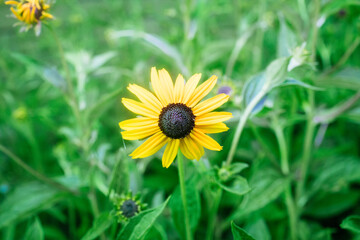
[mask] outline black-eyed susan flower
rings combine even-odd
[[[52,19],[53,17],[50,13],[46,12],[49,10],[50,6],[49,4],[45,4],[44,0],[21,0],[19,1],[7,1],[4,3],[8,5],[12,5],[14,6],[10,8],[15,17],[22,22],[25,23],[25,30],[27,30],[33,26],[36,25],[40,28],[40,24],[42,20],[47,19]]]
[[[113,201],[116,209],[116,213],[115,214],[118,218],[119,222],[123,221],[127,221],[130,218],[136,215],[142,211],[146,208],[146,204],[141,202],[139,193],[134,196],[131,192],[129,192],[125,195],[120,195],[122,196],[116,195],[113,199]]]
[[[171,165],[179,149],[189,159],[195,159],[199,160],[204,153],[204,147],[211,150],[219,151],[223,149],[214,139],[207,135],[209,133],[217,133],[227,131],[228,127],[222,122],[231,118],[232,114],[228,112],[211,112],[215,109],[219,107],[227,101],[229,96],[225,94],[220,94],[204,101],[200,102],[213,88],[217,81],[217,77],[213,76],[197,87],[202,74],[194,74],[186,83],[183,77],[179,74],[174,85],[168,72],[164,69],[157,71],[156,68],[151,68],[151,84],[155,94],[135,84],[130,84],[128,89],[139,98],[140,102],[123,97],[122,102],[126,108],[135,113],[141,115],[141,117],[126,120],[119,123],[120,127],[124,130],[122,133],[123,138],[127,140],[137,140],[149,137],[145,142],[131,153],[132,158],[143,158],[154,154],[167,144],[162,159],[162,165],[167,168]]]

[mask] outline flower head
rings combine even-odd
[[[140,195],[138,194],[134,196],[133,196],[131,192],[129,192],[125,195],[120,195],[122,196],[116,195],[113,200],[113,201],[116,208],[116,214],[118,217],[120,222],[121,221],[125,221],[141,212],[142,211],[146,208],[146,204],[142,203],[140,200]]]
[[[49,4],[45,4],[43,0],[21,0],[19,1],[6,1],[5,4],[15,6],[10,8],[15,17],[23,23],[26,25],[24,26],[25,30],[27,30],[36,24],[37,28],[40,28],[40,22],[45,19],[52,19],[53,17],[52,15],[47,12],[49,10],[50,6]]]
[[[228,127],[222,122],[231,118],[232,114],[228,112],[211,112],[215,109],[219,107],[227,101],[229,96],[225,94],[220,94],[204,101],[200,102],[213,88],[217,81],[217,77],[213,76],[197,87],[202,74],[194,74],[186,83],[183,77],[179,74],[174,85],[168,72],[164,69],[157,71],[156,68],[151,68],[151,83],[154,90],[155,94],[135,84],[130,84],[128,89],[139,98],[140,102],[131,99],[123,98],[122,103],[131,111],[142,116],[137,118],[126,120],[119,123],[120,127],[124,130],[122,133],[123,138],[127,140],[134,140],[143,139],[149,137],[145,142],[131,153],[132,158],[143,158],[154,154],[167,144],[162,159],[162,166],[168,168],[174,160],[179,148],[184,155],[189,159],[195,159],[199,160],[204,153],[204,147],[211,150],[219,151],[223,149],[216,141],[207,135],[209,133],[217,133],[227,131]]]

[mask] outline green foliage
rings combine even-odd
[[[35,219],[29,226],[25,234],[24,239],[25,240],[43,240],[44,238],[44,234],[43,229],[41,223],[38,218],[35,218]]]
[[[17,187],[14,192],[11,193],[1,205],[0,210],[0,228],[7,226],[14,223],[14,222],[27,217],[32,216],[38,212],[49,208],[67,196],[66,194],[48,186],[40,183],[34,182],[30,182]]]
[[[360,233],[360,216],[356,215],[352,215],[354,216],[350,216],[343,220],[340,226],[341,226],[341,228],[349,230],[355,233]]]
[[[234,240],[253,240],[255,239],[251,236],[243,229],[238,226],[233,222],[231,224],[231,228]]]
[[[107,230],[114,222],[115,221],[113,216],[107,212],[104,212],[106,213],[102,213],[96,220],[95,218],[92,228],[87,232],[85,236],[83,236],[82,240],[90,240],[95,239],[97,238]]]
[[[159,206],[155,208],[147,210],[137,215],[129,220],[129,221],[123,228],[117,237],[118,240],[122,239],[126,239],[133,240],[140,239],[146,235],[146,234],[153,225],[156,220],[163,211],[167,204],[170,199],[170,196],[166,201]]]
[[[202,73],[200,84],[213,75],[219,76],[217,84],[207,97],[212,97],[225,88],[230,92],[230,100],[217,111],[232,112],[233,118],[226,122],[229,129],[226,133],[210,134],[224,149],[218,152],[207,150],[199,161],[185,160],[186,197],[193,239],[219,240],[236,239],[279,239],[304,240],[359,239],[360,129],[360,0],[237,1],[217,0],[161,1],[157,0],[49,1],[54,19],[42,23],[41,35],[37,38],[32,30],[20,33],[13,25],[17,20],[11,16],[10,6],[1,1],[0,70],[0,239],[8,240],[27,239],[102,239],[178,240],[186,238],[184,209],[179,186],[177,160],[166,170],[160,163],[164,149],[144,159],[133,159],[128,155],[144,141],[123,141],[118,122],[135,117],[120,103],[123,97],[135,97],[126,88],[131,83],[152,90],[149,83],[151,67],[166,68],[174,80],[180,72],[187,81],[192,74]],[[140,197],[143,204],[150,207],[123,222],[116,221],[113,198],[130,192]]]
[[[187,205],[188,211],[190,215],[190,226],[193,231],[195,230],[198,224],[200,217],[201,212],[200,197],[197,188],[197,179],[196,175],[190,179],[186,181],[186,191]],[[172,197],[169,205],[172,213],[172,218],[175,226],[180,235],[185,236],[185,224],[184,209],[180,192],[180,187],[177,187],[172,195]]]

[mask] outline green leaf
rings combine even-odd
[[[197,183],[196,179],[196,175],[188,180],[187,180],[185,184],[188,209],[188,211],[190,214],[190,226],[192,230],[195,230],[197,225],[200,218],[201,212],[200,197],[196,187]],[[181,195],[180,189],[181,188],[177,187],[174,192],[172,198],[170,202],[170,206],[172,214],[172,218],[175,226],[179,233],[185,237],[185,233],[184,210]]]
[[[286,57],[291,56],[291,50],[295,48],[296,46],[296,37],[294,33],[288,26],[283,16],[281,14],[279,17],[280,29],[278,34],[277,55],[279,57]]]
[[[87,233],[83,236],[82,240],[90,240],[94,239],[98,237],[105,231],[110,227],[114,220],[110,213],[108,212],[104,212],[96,219],[95,220],[91,229],[87,231]]]
[[[271,235],[265,220],[261,218],[259,218],[255,220],[248,224],[247,225],[245,228],[248,232],[250,234],[256,239],[267,240],[271,240]]]
[[[344,220],[343,220],[340,226],[341,228],[349,230],[356,233],[360,234],[360,216],[358,215],[353,215],[348,217]]]
[[[261,73],[254,76],[247,81],[243,89],[243,93],[242,93],[244,101],[244,106],[247,107],[250,103],[259,93],[264,87],[265,80],[264,73]],[[255,114],[259,112],[263,109],[266,97],[265,95],[256,105],[252,110],[252,113]]]
[[[256,240],[251,236],[243,229],[238,226],[233,222],[231,222],[231,228],[234,240]]]
[[[160,215],[163,211],[167,204],[170,199],[170,196],[164,203],[159,206],[155,208],[144,211],[134,217],[132,217],[126,225],[122,228],[121,232],[117,235],[117,240],[121,240],[125,239],[130,240],[136,240],[140,239],[145,236],[145,235],[150,229],[153,225],[156,220]]]
[[[155,240],[153,239],[160,240],[168,240],[166,232],[163,227],[159,224],[154,224],[153,226],[143,239],[144,240]]]
[[[24,238],[24,240],[43,240],[44,238],[44,234],[43,229],[41,223],[38,218],[35,218],[34,222],[27,228]]]
[[[252,212],[260,209],[279,197],[284,191],[288,183],[289,179],[283,177],[276,172],[272,170],[266,170],[259,171],[254,175],[250,181],[250,186],[252,190],[245,197],[246,199],[240,206],[228,219],[235,219],[243,217],[248,214]]]
[[[51,207],[55,203],[63,199],[67,194],[58,190],[43,184],[36,182],[32,182],[20,186],[16,188],[14,192],[10,193],[0,207],[0,228],[7,226],[14,223],[14,222],[35,214],[38,212]]]
[[[303,82],[299,80],[291,78],[286,79],[283,83],[282,83],[276,86],[276,87],[291,86],[293,85],[303,87],[309,89],[316,90],[314,91],[324,90],[324,89],[317,87],[311,85]]]
[[[338,88],[354,90],[356,91],[360,89],[360,68],[352,68],[348,67],[330,76],[321,77],[314,82],[318,87],[327,88]]]
[[[360,192],[350,191],[346,190],[346,191],[331,193],[333,192],[317,192],[315,196],[308,202],[305,209],[304,208],[304,213],[309,216],[319,218],[327,218],[335,216],[347,210],[352,208],[357,202],[360,198]]]
[[[328,158],[321,162],[320,167],[315,169],[314,173],[315,179],[312,186],[312,192],[318,191],[319,189],[323,189],[331,191],[338,189],[345,184],[348,184],[354,182],[360,182],[360,161],[358,158],[348,157],[331,157],[333,158]]]
[[[225,183],[221,183],[220,181],[216,180],[216,183],[224,190],[231,193],[238,195],[243,195],[247,193],[251,190],[246,179],[240,176],[235,176],[233,179]]]
[[[271,62],[266,69],[265,76],[266,80],[264,84],[265,86],[269,85],[272,87],[280,84],[284,82],[287,75],[287,70],[290,59],[289,57],[282,57],[284,58],[279,58]]]

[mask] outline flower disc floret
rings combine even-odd
[[[191,109],[184,104],[180,103],[172,103],[162,109],[159,118],[159,126],[162,132],[168,137],[174,139],[178,139],[183,138],[189,135],[195,125],[195,117]]]

